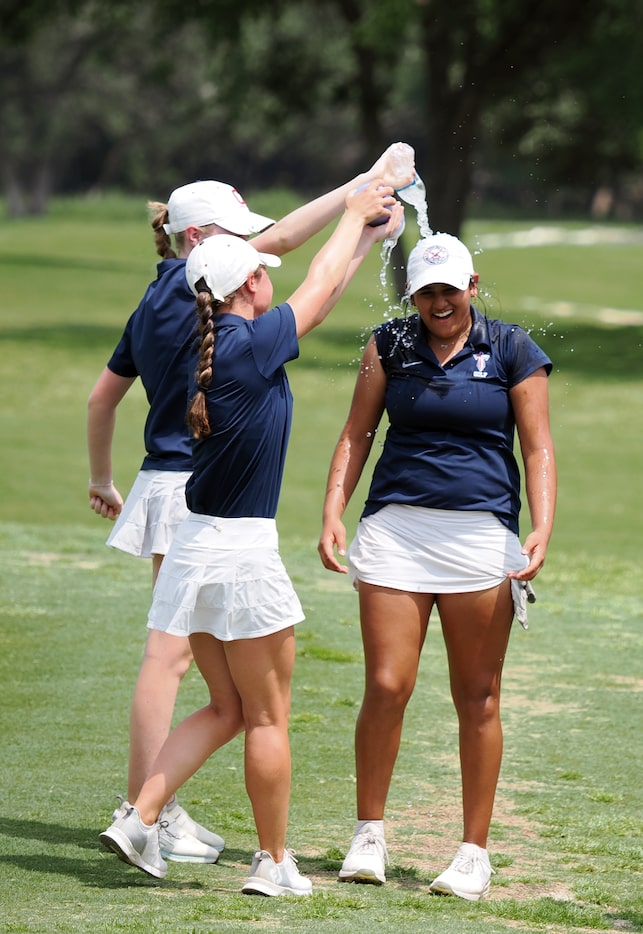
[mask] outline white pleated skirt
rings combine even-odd
[[[282,630],[302,621],[305,617],[299,600],[278,552],[278,537],[275,520],[262,518],[219,518],[190,513],[177,531],[159,572],[148,619],[148,627],[182,637],[197,632],[209,633],[222,641],[257,638]]]
[[[155,554],[166,555],[176,530],[188,513],[185,497],[185,486],[191,472],[180,472],[153,470],[144,470],[139,472],[108,538],[106,544],[135,556],[148,558]]]

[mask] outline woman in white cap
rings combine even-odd
[[[157,251],[161,258],[156,279],[149,286],[138,308],[131,316],[120,341],[89,397],[87,430],[90,465],[89,501],[96,513],[116,522],[107,544],[131,554],[152,559],[153,585],[178,523],[186,516],[185,485],[192,468],[191,441],[185,423],[189,350],[195,327],[194,298],[185,281],[184,266],[192,248],[208,236],[226,233],[245,238],[254,235],[254,247],[281,256],[302,244],[340,213],[349,190],[376,177],[399,188],[407,180],[396,178],[389,164],[389,148],[368,172],[299,208],[277,222],[251,211],[238,191],[228,184],[211,180],[192,182],[173,191],[167,204],[151,204]],[[127,799],[134,800],[170,729],[178,688],[192,660],[188,640],[153,631],[149,633],[133,696],[130,714],[130,746]],[[117,407],[138,376],[142,381],[150,407],[144,433],[146,456],[125,503],[113,482],[111,454]],[[163,814],[162,849],[166,858],[179,861],[216,862],[225,841],[196,822],[172,798]],[[124,811],[122,805],[114,812],[114,820]]]
[[[156,582],[148,627],[175,637],[189,637],[192,653],[210,691],[210,702],[171,732],[132,807],[100,836],[103,843],[122,859],[160,879],[167,869],[159,850],[159,817],[164,804],[212,753],[245,729],[245,777],[260,842],[243,893],[270,895],[308,895],[311,881],[301,876],[286,841],[291,772],[288,733],[290,686],[295,653],[294,626],[305,617],[279,555],[275,519],[290,428],[292,401],[284,365],[299,355],[299,339],[324,320],[372,244],[399,228],[403,210],[392,196],[393,189],[376,182],[350,196],[337,228],[312,262],[306,279],[286,302],[272,308],[272,285],[265,268],[281,262],[239,238],[223,235],[206,239],[191,252],[186,265],[187,280],[197,299],[200,345],[188,422],[194,438],[193,472],[185,488],[189,514],[177,530]],[[367,226],[390,208],[392,217],[386,226]]]
[[[526,586],[543,565],[555,515],[556,475],[549,421],[548,385],[551,362],[522,328],[487,318],[471,303],[478,293],[478,278],[468,249],[455,237],[439,233],[417,243],[407,265],[408,293],[417,313],[389,321],[376,329],[365,351],[350,412],[331,462],[319,549],[324,567],[351,576],[358,591],[366,670],[365,692],[356,727],[357,823],[352,844],[338,876],[344,881],[384,884],[387,855],[383,824],[385,804],[400,743],[405,708],[411,696],[432,609],[437,607],[448,657],[451,691],[459,722],[464,841],[451,865],[432,882],[431,890],[477,901],[488,893],[492,871],[486,847],[502,752],[502,732],[499,709],[501,673],[514,612],[526,626]],[[349,569],[335,557],[346,555],[346,532],[341,517],[361,475],[385,409],[390,423],[356,534],[348,553]],[[516,427],[524,463],[531,529],[521,548],[518,536],[520,478],[512,447]]]

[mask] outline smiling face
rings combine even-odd
[[[463,332],[470,322],[470,302],[477,293],[478,274],[473,274],[469,288],[462,290],[445,283],[434,283],[424,286],[414,293],[411,299],[428,331],[429,335],[443,342],[452,340]]]

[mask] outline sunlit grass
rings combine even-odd
[[[640,248],[606,246],[483,250],[476,261],[491,293],[489,311],[526,325],[553,358],[552,419],[561,476],[558,520],[547,564],[537,583],[538,601],[530,611],[530,630],[512,636],[504,677],[505,754],[489,846],[496,871],[490,901],[479,905],[427,895],[428,884],[454,850],[460,830],[457,734],[438,623],[431,625],[416,690],[408,710],[387,816],[391,864],[388,884],[381,888],[338,885],[335,878],[353,829],[355,788],[352,737],[364,679],[355,597],[346,578],[325,573],[315,553],[328,460],[348,407],[361,347],[386,308],[379,291],[380,256],[372,254],[329,321],[302,342],[302,356],[288,368],[295,396],[295,417],[278,520],[283,555],[308,615],[299,633],[293,696],[292,737],[294,772],[290,839],[316,890],[306,902],[243,898],[238,892],[255,843],[252,817],[244,790],[241,739],[222,750],[182,791],[192,812],[224,833],[229,844],[218,867],[174,865],[160,886],[99,850],[97,839],[125,782],[129,703],[142,648],[149,597],[149,566],[104,547],[107,525],[88,510],[85,411],[87,396],[154,270],[155,257],[143,199],[57,202],[49,218],[6,224],[0,229],[1,306],[0,444],[0,674],[3,686],[2,756],[5,803],[0,822],[0,927],[8,932],[131,932],[272,930],[369,934],[373,931],[463,933],[643,930],[640,767],[641,611],[640,517],[643,513],[639,419],[643,403],[642,327],[606,326],[592,308],[640,309],[637,277]],[[143,393],[137,385],[120,406],[115,444],[116,480],[125,494],[142,460]],[[275,272],[275,297],[284,299],[304,275],[312,250],[303,248]],[[205,702],[202,680],[191,670],[179,694],[177,718]],[[479,221],[467,225],[465,240],[527,228],[529,224]],[[252,201],[258,210],[277,217],[293,197],[275,192]],[[536,309],[559,300],[583,305],[579,316],[553,317]],[[366,489],[362,482],[345,519],[354,528]]]

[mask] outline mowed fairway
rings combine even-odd
[[[314,895],[303,901],[246,898],[239,893],[256,840],[243,782],[243,744],[240,738],[216,755],[181,792],[190,812],[225,836],[228,844],[217,867],[171,864],[166,880],[157,884],[100,849],[97,839],[126,783],[128,706],[143,646],[149,594],[149,565],[104,547],[108,526],[87,507],[86,398],[155,269],[155,256],[143,198],[57,202],[47,218],[0,223],[0,552],[0,674],[2,685],[0,856],[0,930],[8,932],[195,932],[210,931],[435,932],[446,933],[643,931],[641,783],[643,571],[641,561],[643,502],[643,304],[639,284],[643,239],[632,227],[470,221],[463,237],[474,253],[489,314],[526,326],[552,357],[552,420],[560,472],[559,513],[547,565],[536,582],[538,602],[530,611],[530,630],[513,632],[504,682],[505,755],[489,848],[495,872],[489,901],[476,904],[428,895],[428,885],[458,848],[460,811],[457,733],[437,618],[431,626],[389,799],[387,835],[391,860],[386,887],[340,885],[335,880],[354,822],[353,729],[364,681],[356,603],[347,578],[324,572],[315,552],[328,462],[349,405],[360,353],[372,327],[389,312],[390,298],[381,294],[379,255],[374,251],[327,323],[303,340],[301,357],[288,367],[295,400],[294,424],[278,518],[282,552],[308,616],[299,629],[291,725],[294,770],[290,838],[304,872],[313,878]],[[116,483],[125,495],[141,463],[145,397],[137,385],[119,409],[114,451]],[[286,298],[304,275],[318,238],[271,273],[277,301]],[[206,701],[200,677],[193,670],[184,681],[176,711],[179,719]],[[278,217],[298,202],[285,192],[247,198],[256,210]],[[346,516],[354,529],[367,485],[362,482]],[[407,216],[406,249],[414,243],[415,225]]]

